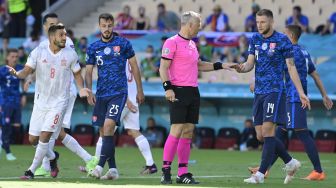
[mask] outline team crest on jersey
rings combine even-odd
[[[271,49],[275,49],[276,45],[276,43],[270,43],[270,47]]]
[[[113,46],[114,57],[115,56],[120,56],[120,46]]]
[[[45,59],[41,62],[43,63],[47,63],[47,60]]]
[[[109,55],[111,52],[111,48],[107,47],[104,49],[104,54]]]
[[[61,66],[66,66],[67,62],[67,61],[64,57],[61,61]]]
[[[266,50],[268,45],[266,44],[268,43],[263,43],[262,46],[262,50]]]

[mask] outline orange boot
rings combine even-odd
[[[326,177],[326,176],[324,172],[320,173],[318,173],[318,172],[314,170],[306,177],[302,179],[314,181],[321,181],[325,179]]]

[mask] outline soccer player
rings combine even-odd
[[[143,103],[144,97],[139,69],[137,63],[134,51],[130,42],[126,39],[122,37],[116,36],[113,33],[114,19],[112,15],[108,13],[105,13],[100,15],[98,19],[101,35],[101,39],[93,43],[89,46],[87,51],[86,80],[86,85],[88,88],[92,88],[92,73],[94,65],[97,65],[98,71],[97,89],[96,96],[89,96],[88,101],[91,105],[95,104],[92,120],[93,125],[101,127],[99,131],[102,138],[98,139],[97,148],[99,148],[99,142],[102,143],[101,151],[95,153],[100,153],[99,163],[93,171],[89,171],[89,175],[97,178],[114,180],[118,178],[119,176],[115,161],[115,147],[113,138],[115,127],[120,122],[120,117],[127,99],[127,81],[125,69],[128,60],[137,86],[136,102],[139,104]],[[102,177],[103,168],[107,160],[109,168],[106,174]]]
[[[140,130],[139,114],[139,109],[138,104],[136,101],[136,84],[134,79],[133,72],[129,63],[128,62],[126,66],[126,70],[128,89],[128,97],[126,102],[126,106],[123,110],[120,118],[129,136],[130,135],[134,139],[141,153],[146,161],[146,165],[144,169],[142,170],[141,174],[152,174],[157,172],[157,168],[154,162],[151,151],[149,143],[146,137],[143,136],[139,130]]]
[[[77,55],[72,48],[65,47],[66,39],[66,32],[63,24],[57,24],[50,27],[48,31],[49,42],[49,46],[40,46],[34,49],[29,56],[25,67],[20,71],[16,72],[16,70],[8,66],[11,74],[21,79],[25,78],[35,70],[36,72],[36,82],[34,104],[33,110],[30,122],[29,133],[29,141],[35,145],[38,139],[34,160],[31,165],[21,178],[24,179],[34,179],[34,172],[41,163],[44,157],[47,156],[54,159],[51,163],[51,170],[57,168],[57,157],[54,152],[50,152],[48,149],[48,143],[50,138],[58,129],[62,125],[65,112],[70,99],[71,75],[73,75],[79,89],[79,93],[80,97],[89,96],[92,92],[84,87],[83,79],[80,74],[80,68]]]
[[[200,14],[192,11],[187,11],[182,14],[181,21],[181,28],[178,34],[171,37],[165,41],[162,51],[162,56],[160,66],[160,76],[163,83],[163,87],[165,91],[165,97],[169,102],[171,127],[169,135],[164,145],[163,158],[163,163],[161,184],[172,184],[171,175],[171,165],[176,153],[178,157],[178,175],[176,179],[176,183],[183,184],[196,184],[198,183],[188,171],[188,162],[190,155],[190,147],[193,133],[195,126],[198,122],[200,102],[200,96],[198,88],[198,71],[210,71],[222,69],[228,69],[236,64],[230,63],[212,63],[201,61],[199,55],[195,42],[191,39],[196,36],[201,27],[201,19]]]
[[[79,156],[86,164],[85,168],[87,171],[95,169],[93,168],[98,164],[98,160],[95,156],[91,156],[86,150],[82,148],[76,140],[70,135],[65,132],[65,128],[70,130],[71,121],[71,117],[74,105],[77,95],[77,90],[72,76],[71,80],[70,93],[70,99],[68,104],[66,110],[63,120],[62,126],[59,128],[55,134],[56,137],[51,137],[49,141],[49,149],[51,153],[54,148],[56,138],[60,140],[68,149]],[[45,157],[42,162],[42,166],[35,171],[35,176],[48,176],[52,175],[52,177],[56,177],[58,172],[59,171],[51,172],[49,158]],[[50,14],[45,15],[43,19],[43,27],[45,32],[48,33],[48,29],[53,25],[59,24],[59,20],[57,14],[53,13],[48,13]],[[73,41],[68,37],[66,37],[66,47],[71,48],[75,51]],[[49,47],[49,41],[50,40],[46,39],[41,42],[39,46],[44,47]],[[32,83],[29,80],[28,83]]]
[[[297,136],[302,142],[304,146],[306,152],[310,160],[314,167],[314,170],[304,179],[311,180],[325,180],[325,174],[322,169],[317,149],[314,141],[307,129],[307,117],[305,109],[301,108],[301,104],[298,93],[290,78],[290,77],[286,68],[286,77],[287,99],[287,103],[286,107],[287,113],[287,126],[283,127],[279,127],[276,129],[278,138],[284,141],[287,134],[287,129],[294,129]],[[294,57],[294,61],[305,93],[307,93],[307,73],[314,79],[315,83],[319,90],[322,96],[325,107],[328,110],[332,109],[333,103],[328,96],[326,91],[321,81],[309,54],[304,48],[298,45],[298,41],[302,32],[301,28],[296,25],[290,25],[286,26],[285,33],[291,41],[293,45]],[[276,156],[274,162],[275,162],[278,156]]]
[[[20,83],[23,87],[23,80],[19,79],[16,77],[11,75],[6,66],[9,66],[17,70],[23,69],[23,65],[17,64],[18,56],[18,49],[8,49],[5,61],[6,65],[0,67],[0,87],[2,95],[2,100],[3,100],[1,105],[2,111],[1,123],[2,127],[2,147],[6,152],[6,156],[7,160],[12,161],[17,159],[11,152],[10,147],[10,143],[12,132],[12,125],[17,127],[21,125],[21,97],[23,97],[27,97],[23,94],[21,96],[20,87]]]
[[[276,153],[280,156],[286,165],[285,167],[287,174],[284,183],[288,183],[291,178],[301,165],[299,161],[291,157],[286,150],[283,144],[279,139],[275,137],[275,131],[276,125],[286,124],[285,89],[285,85],[283,79],[285,65],[287,65],[289,74],[298,92],[300,100],[302,104],[302,108],[310,107],[310,102],[303,90],[293,59],[293,46],[286,36],[273,30],[273,14],[270,10],[264,9],[257,12],[257,18],[256,16],[258,32],[251,37],[249,48],[249,55],[246,62],[235,67],[238,72],[250,72],[255,65],[255,94],[253,108],[253,118],[258,140],[264,141],[261,164],[258,172],[249,178],[244,180],[245,183],[264,183],[264,175],[267,169],[270,165],[274,155]]]

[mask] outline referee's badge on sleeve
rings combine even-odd
[[[170,52],[169,48],[164,48],[162,53],[165,55],[169,54]]]

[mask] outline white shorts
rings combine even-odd
[[[58,108],[54,109],[46,110],[40,108],[36,105],[34,105],[29,128],[29,134],[35,136],[39,136],[42,131],[55,133],[62,125],[65,112],[65,108]],[[56,135],[52,137],[58,137],[58,135]]]
[[[140,130],[139,113],[139,108],[136,113],[131,112],[126,105],[122,112],[121,117],[120,119],[123,124],[125,129]]]
[[[71,123],[71,119],[72,113],[77,95],[71,95],[69,99],[68,106],[67,104],[65,115],[64,115],[62,127],[65,128],[70,129]]]

